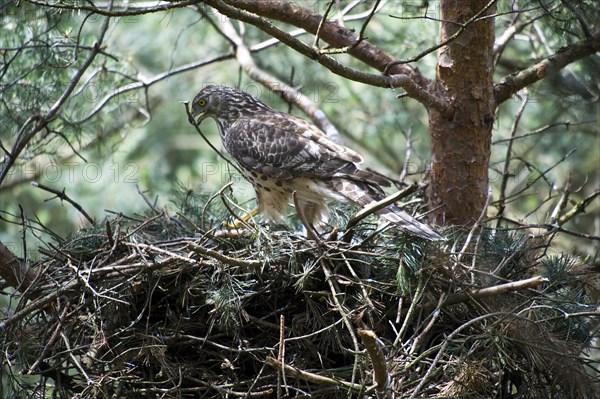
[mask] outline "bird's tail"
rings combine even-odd
[[[420,222],[397,206],[392,204],[375,212],[375,213],[398,226],[398,228],[412,235],[431,240],[442,240],[445,238],[429,226]],[[381,200],[386,197],[371,185],[363,182],[350,179],[337,179],[331,182],[333,190],[352,202],[364,207],[369,205],[374,202]]]

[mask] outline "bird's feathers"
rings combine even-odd
[[[254,118],[241,117],[230,126],[223,138],[225,149],[246,168],[273,178],[284,179],[290,179],[300,177],[320,178],[343,177],[352,177],[380,185],[390,185],[389,181],[379,176],[358,168],[358,163],[362,162],[362,157],[349,148],[338,145],[330,140],[319,130],[306,122],[302,123],[285,117],[285,115],[261,115]]]
[[[383,198],[381,186],[391,186],[390,181],[382,176],[359,168],[364,159],[353,150],[333,142],[320,129],[308,122],[292,115],[276,111],[249,95],[234,89],[215,85],[209,85],[198,93],[192,105],[192,116],[204,119],[210,116],[217,121],[224,146],[229,153],[239,164],[255,188],[259,210],[272,219],[279,218],[294,192],[300,210],[314,226],[319,225],[328,214],[325,197],[330,197],[339,200],[349,200],[362,206],[366,206]],[[433,240],[443,238],[432,229],[417,220],[393,204],[376,212],[382,217],[396,224],[399,228],[417,236]]]

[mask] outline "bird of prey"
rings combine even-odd
[[[315,229],[327,220],[329,213],[325,198],[331,198],[344,202],[350,201],[364,207],[384,198],[381,186],[391,186],[388,180],[374,173],[360,169],[358,165],[363,162],[363,158],[351,149],[333,142],[319,128],[300,118],[276,110],[266,105],[247,93],[228,87],[210,84],[204,87],[195,97],[192,104],[191,115],[200,124],[205,118],[212,118],[217,122],[224,148],[239,165],[242,172],[255,189],[258,208],[243,217],[244,221],[260,212],[274,222],[280,220],[294,193],[297,209]],[[409,234],[431,240],[444,239],[438,233],[394,205],[390,205],[375,212]]]

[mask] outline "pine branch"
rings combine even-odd
[[[53,104],[48,112],[43,115],[35,115],[30,117],[22,126],[10,152],[7,156],[0,173],[0,186],[23,150],[36,135],[47,127],[49,123],[57,117],[60,110],[70,97],[86,71],[92,64],[101,50],[102,44],[109,27],[110,18],[106,17],[102,24],[96,40],[90,52],[80,68],[76,71],[67,87],[62,93],[58,100]],[[109,9],[112,9],[112,0],[109,4]]]
[[[543,79],[553,72],[561,69],[569,64],[600,51],[600,29],[589,38],[564,48],[559,49],[556,53],[528,68],[505,77],[495,85],[494,95],[497,106],[507,100],[514,94],[526,87],[538,81]]]

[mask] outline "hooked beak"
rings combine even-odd
[[[200,125],[201,123],[207,116],[206,112],[203,112],[198,109],[195,105],[193,105],[190,113],[191,117],[190,119],[190,123],[194,123],[195,120],[195,124]]]

